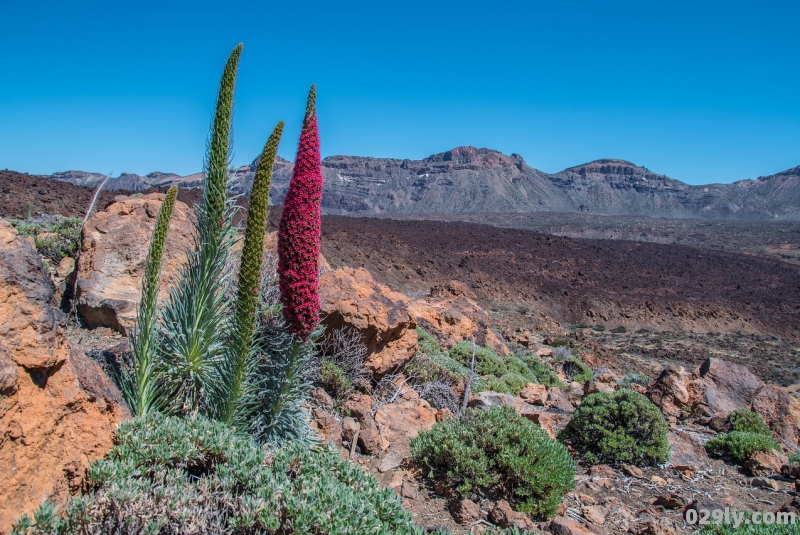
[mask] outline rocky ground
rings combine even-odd
[[[680,246],[570,239],[475,225],[385,221],[328,217],[324,222],[321,296],[327,330],[350,329],[358,333],[370,381],[336,402],[320,388],[314,391],[309,409],[319,434],[401,496],[419,524],[464,533],[513,524],[551,533],[682,533],[691,529],[681,518],[688,506],[774,511],[797,496],[786,454],[796,451],[800,438],[800,403],[797,399],[800,271],[794,266],[774,260]],[[162,195],[149,194],[104,201],[86,225],[78,262],[44,268],[30,245],[2,222],[3,288],[2,310],[28,309],[20,324],[3,322],[2,343],[24,335],[23,352],[11,353],[0,343],[0,454],[15,464],[15,485],[0,492],[0,500],[9,511],[30,508],[32,491],[63,499],[80,486],[80,471],[110,445],[113,424],[125,416],[118,394],[100,369],[123,351],[138,293],[148,238]],[[630,371],[648,375],[647,385],[633,385],[659,407],[670,425],[671,458],[667,464],[641,470],[634,467],[579,466],[575,490],[567,495],[557,519],[541,523],[514,512],[499,496],[472,495],[472,501],[455,500],[448,488],[435,485],[409,457],[410,439],[453,413],[433,406],[404,375],[407,362],[420,350],[416,325],[430,332],[445,349],[468,339],[504,355],[521,346],[538,355],[566,380],[562,388],[528,384],[518,396],[485,392],[470,397],[470,406],[508,405],[555,436],[588,393],[613,391]],[[758,412],[784,447],[784,453],[756,456],[741,468],[708,457],[702,444],[725,429],[725,415],[740,407]],[[170,236],[175,262],[165,261],[165,281],[176,273],[179,253],[190,237],[190,213],[187,205],[177,202]],[[566,346],[593,370],[594,379],[586,384],[571,383],[554,352]],[[75,294],[71,316],[63,317],[61,296]],[[83,451],[58,446],[59,440],[85,440]],[[46,416],[60,414],[55,431]],[[267,251],[274,251],[274,234],[267,239]],[[53,468],[32,479],[42,465]],[[48,488],[28,489],[29,481]]]

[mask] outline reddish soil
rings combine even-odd
[[[44,176],[33,175],[0,169],[0,217],[23,219],[30,215],[34,217],[46,214],[58,214],[68,217],[83,217],[91,202],[94,193],[92,189],[50,179]],[[131,191],[116,190],[112,191],[101,191],[94,210],[100,210],[112,203],[117,196],[135,194]],[[179,189],[178,199],[190,205],[200,199],[201,191],[196,189]],[[154,191],[166,192],[167,188],[153,188],[143,193]]]
[[[681,332],[751,333],[800,340],[800,267],[762,257],[681,245],[613,240],[575,239],[530,231],[459,222],[412,221],[324,216],[322,251],[333,266],[364,266],[380,281],[409,294],[425,294],[434,284],[453,279],[468,283],[499,328],[509,334],[520,328],[541,331],[554,331],[554,322],[567,326],[571,324],[603,325],[609,329],[623,325],[631,332],[641,328]],[[83,216],[93,193],[90,189],[26,174],[0,170],[0,217],[25,218],[30,207],[32,215],[59,213],[68,216]],[[97,205],[99,209],[130,191],[102,192]],[[200,190],[180,190],[178,198],[191,205],[200,198]],[[280,210],[275,208],[270,215],[270,228],[275,229]]]
[[[425,292],[436,283],[452,279],[464,281],[492,313],[499,328],[511,330],[525,325],[535,331],[550,318],[561,324],[602,324],[609,328],[625,326],[630,332],[641,328],[678,331],[770,334],[800,340],[800,267],[766,258],[677,245],[625,241],[574,239],[528,231],[457,222],[405,221],[327,216],[323,223],[323,253],[334,268],[342,265],[363,266],[380,281],[410,294]]]

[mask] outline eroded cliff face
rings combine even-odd
[[[676,218],[715,218],[749,220],[800,219],[800,166],[766,177],[727,184],[692,186],[620,159],[602,159],[548,174],[529,166],[519,154],[506,155],[494,150],[464,146],[419,160],[346,156],[331,156],[322,161],[324,180],[323,213],[340,215],[411,213],[422,214],[489,213],[578,212],[611,215],[641,215]],[[145,176],[125,174],[108,182],[105,188],[139,190],[176,184],[182,188],[200,187],[203,181],[200,173],[183,177],[168,173],[151,173]],[[271,199],[272,204],[282,203],[294,165],[285,159],[277,158],[274,166]],[[253,163],[232,170],[231,186],[238,194],[249,194],[257,164]],[[106,177],[95,173],[70,171],[51,175],[55,179],[93,188]]]
[[[62,314],[50,305],[54,287],[32,245],[18,235],[11,225],[0,218],[0,481],[0,532],[9,530],[14,519],[23,513],[31,513],[46,499],[60,506],[79,490],[90,462],[104,455],[112,446],[112,435],[117,425],[128,413],[116,388],[97,365],[64,337]]]

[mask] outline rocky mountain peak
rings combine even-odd
[[[520,169],[524,162],[521,156],[517,154],[513,154],[509,156],[495,150],[484,148],[478,148],[471,146],[461,146],[445,152],[433,155],[427,158],[422,160],[422,162],[434,164],[445,163],[450,163],[452,168],[458,168],[458,166],[479,166],[484,169],[498,169],[516,167]]]

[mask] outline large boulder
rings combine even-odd
[[[103,210],[92,215],[84,226],[81,252],[79,257],[76,285],[77,308],[89,327],[109,327],[125,335],[135,323],[137,307],[141,294],[141,283],[153,228],[165,194],[153,193],[145,196],[121,198]],[[193,227],[190,208],[180,201],[176,201],[171,221],[163,260],[160,293],[161,298],[165,297],[169,285],[177,280],[180,268],[186,260],[186,251],[193,243]]]
[[[698,369],[691,373],[679,366],[668,366],[649,386],[646,393],[650,400],[660,408],[664,414],[674,422],[678,419],[692,417],[719,431],[725,430],[728,414],[737,409],[747,409],[759,413],[776,438],[794,445],[800,444],[800,402],[787,391],[773,384],[766,384],[745,366],[710,357]]]
[[[699,369],[697,373],[703,385],[701,397],[698,406],[695,410],[699,415],[711,417],[718,415],[726,415],[732,411],[741,408],[749,408],[758,392],[765,387],[765,383],[756,376],[745,366],[714,358],[709,358]]]
[[[647,391],[647,395],[651,401],[661,409],[665,416],[676,417],[682,413],[689,413],[697,403],[698,395],[693,382],[695,378],[681,366],[671,365],[663,370],[661,374],[650,385]]]
[[[800,401],[778,386],[768,384],[753,397],[751,410],[759,414],[775,436],[781,440],[786,441],[794,445],[800,444]]]
[[[103,210],[96,213],[84,224],[82,246],[77,269],[76,285],[77,309],[89,327],[108,327],[124,335],[135,325],[137,309],[141,294],[141,283],[153,228],[165,194],[153,193],[147,195],[126,197],[122,196]],[[193,211],[184,203],[176,201],[171,220],[163,260],[159,294],[160,300],[166,298],[170,286],[178,280],[181,268],[185,263],[188,251],[194,247]],[[264,235],[265,253],[277,257],[277,232]],[[236,264],[242,245],[241,239],[232,248],[232,262]],[[321,254],[318,263],[322,271],[331,268]]]
[[[362,268],[355,269],[346,267],[324,273],[320,278],[320,295],[324,326],[330,331],[348,326],[357,330],[368,350],[366,365],[374,375],[380,376],[398,368],[412,358],[417,349],[416,323],[409,311],[409,301],[407,297],[375,281],[369,272]]]
[[[451,347],[464,340],[474,340],[476,344],[492,348],[500,355],[510,354],[510,350],[502,339],[490,327],[490,319],[488,313],[479,306],[474,295],[466,285],[458,281],[451,281],[435,286],[431,290],[429,296],[412,299],[409,304],[411,314],[419,325],[434,335],[442,346]]]
[[[63,315],[50,305],[55,289],[51,280],[44,270],[39,255],[6,221],[0,219],[0,482],[0,532],[8,531],[15,517],[34,511],[45,499],[62,506],[71,495],[79,490],[89,463],[105,454],[112,446],[112,436],[116,426],[127,414],[117,389],[105,376],[99,366],[66,340],[63,329]]]

